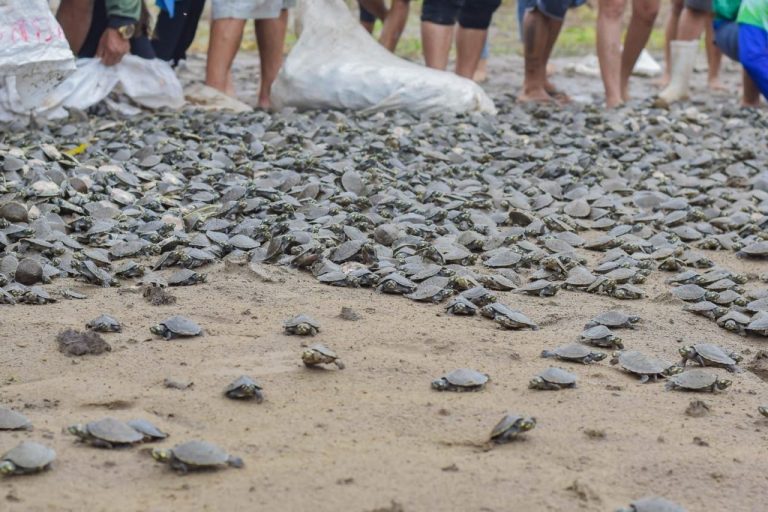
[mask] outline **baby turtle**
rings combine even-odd
[[[261,403],[264,398],[261,387],[253,380],[247,376],[241,376],[224,388],[224,393],[228,398],[237,399],[252,399],[256,401],[256,403]]]
[[[737,354],[727,352],[717,345],[706,343],[700,343],[679,348],[679,352],[682,357],[681,365],[684,367],[689,360],[697,363],[702,366],[721,367],[726,369],[731,372],[737,372],[741,370],[736,365],[742,358]]]
[[[490,441],[497,444],[501,444],[509,442],[516,438],[520,434],[532,430],[536,425],[536,419],[533,417],[524,417],[514,413],[508,413],[499,421],[493,429],[490,435]]]
[[[624,347],[623,343],[620,337],[616,336],[609,328],[603,325],[599,325],[587,329],[581,333],[579,340],[592,345],[605,348],[612,348],[623,349]]]
[[[558,347],[551,351],[547,350],[542,351],[541,356],[545,358],[553,357],[563,361],[578,362],[585,364],[589,364],[600,361],[606,358],[607,354],[600,352],[591,351],[588,347],[580,344],[570,344],[564,346]]]
[[[751,322],[751,317],[746,314],[736,310],[729,310],[717,319],[718,326],[732,332],[744,335],[746,334],[745,329]]]
[[[458,296],[451,300],[446,307],[446,311],[451,314],[456,315],[470,316],[475,315],[479,308],[470,300],[462,296]]]
[[[322,364],[335,364],[339,370],[346,368],[344,364],[333,351],[321,344],[316,344],[311,346],[302,353],[302,362],[308,367],[313,367]]]
[[[635,324],[641,320],[639,316],[631,315],[619,311],[611,310],[600,314],[593,318],[585,325],[585,330],[596,326],[601,325],[611,328],[628,328],[633,329]]]
[[[135,430],[144,436],[144,442],[159,441],[167,438],[168,434],[162,431],[153,424],[147,420],[141,419],[128,420],[127,424]]]
[[[733,382],[726,379],[719,379],[716,374],[702,369],[693,369],[674,375],[672,375],[666,385],[666,390],[678,389],[678,390],[715,392],[717,390],[723,390],[729,387]]]
[[[31,422],[22,414],[8,408],[0,407],[0,430],[28,430],[32,428]]]
[[[618,509],[616,512],[687,512],[684,508],[664,498],[658,497],[647,497],[632,502],[627,508]]]
[[[312,336],[316,335],[320,330],[319,323],[307,315],[301,314],[284,321],[284,329],[287,334],[307,336],[307,335]]]
[[[758,412],[762,415],[766,417],[768,417],[768,406],[759,406],[758,408]]]
[[[614,353],[611,364],[617,364],[622,367],[625,371],[639,376],[641,383],[645,383],[651,380],[655,381],[659,379],[681,371],[680,367],[654,357],[646,355],[638,351],[623,351]]]
[[[111,449],[115,447],[128,446],[140,442],[144,440],[144,435],[130,426],[126,423],[112,418],[106,418],[95,422],[91,422],[84,425],[80,424],[73,425],[67,428],[68,432],[94,447]]]
[[[193,321],[183,316],[176,315],[165,320],[154,326],[150,327],[150,331],[154,334],[161,336],[168,340],[181,337],[192,337],[199,336],[203,333],[201,327]]]
[[[714,320],[726,314],[729,310],[710,301],[701,301],[687,304],[683,309],[686,311],[703,316],[712,320]]]
[[[462,368],[453,371],[438,379],[434,380],[431,384],[432,388],[438,391],[454,391],[458,392],[473,391],[478,391],[482,389],[489,380],[489,376],[471,369]]]
[[[44,445],[34,442],[28,441],[24,441],[0,457],[0,474],[4,476],[26,474],[40,472],[49,469],[51,464],[56,458],[56,454],[54,450]]]
[[[86,328],[98,332],[121,332],[122,327],[119,321],[113,317],[105,314],[103,314],[86,323]]]
[[[557,284],[545,279],[539,279],[523,286],[517,289],[515,293],[524,293],[530,295],[542,297],[551,297],[555,295],[561,287]]]
[[[481,308],[481,314],[486,317],[492,319],[506,329],[525,329],[538,330],[540,327],[519,310],[514,310],[501,303],[496,302],[487,305]]]
[[[241,458],[229,455],[226,451],[215,445],[204,441],[195,440],[177,445],[171,449],[152,449],[152,457],[159,462],[169,463],[172,468],[184,474],[192,470],[200,470],[215,469],[227,466],[242,468],[244,464]]]
[[[575,387],[577,378],[571,373],[559,368],[551,367],[540,373],[529,382],[529,389],[546,390],[558,390],[564,388],[570,388]]]

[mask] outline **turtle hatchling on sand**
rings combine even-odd
[[[302,353],[302,362],[308,367],[313,367],[322,364],[335,364],[339,370],[346,368],[344,364],[333,351],[321,344],[316,344],[311,346]]]
[[[130,426],[126,423],[112,418],[106,418],[101,420],[84,424],[79,424],[73,425],[67,428],[68,432],[81,440],[95,447],[104,448],[110,448],[122,446],[128,446],[140,442],[144,440],[144,435]]]
[[[451,300],[446,307],[446,311],[451,314],[456,315],[470,316],[475,315],[478,310],[478,308],[473,302],[462,296],[458,296]]]
[[[150,327],[150,331],[154,334],[161,336],[168,340],[181,337],[193,337],[202,335],[202,329],[197,323],[183,316],[176,315],[165,320],[154,326]]]
[[[732,384],[732,380],[723,379],[719,379],[716,374],[702,369],[693,369],[670,376],[665,387],[669,390],[674,389],[692,391],[703,391],[714,392],[717,390],[723,390],[727,388]]]
[[[34,442],[28,441],[24,441],[0,457],[0,475],[14,475],[34,473],[49,469],[51,464],[56,458],[56,454],[54,450],[44,445]]]
[[[768,406],[759,406],[758,408],[758,412],[762,415],[766,417],[768,417]]]
[[[575,375],[562,369],[554,367],[550,367],[540,373],[535,377],[529,381],[529,388],[540,390],[558,390],[564,388],[570,388],[575,387],[577,379]]]
[[[524,314],[518,310],[514,310],[501,303],[496,302],[487,305],[481,308],[482,315],[495,321],[506,329],[525,329],[538,330],[538,326]]]
[[[23,415],[11,409],[0,407],[0,430],[29,430],[32,426],[31,422]]]
[[[623,349],[624,347],[623,343],[620,337],[616,336],[609,328],[604,325],[597,325],[583,331],[580,335],[579,340],[592,345],[605,348],[612,348]]]
[[[320,326],[318,322],[307,315],[301,314],[284,321],[284,329],[287,334],[307,336],[307,335],[312,336],[316,335],[320,330]]]
[[[490,434],[490,441],[497,444],[501,444],[509,442],[516,438],[520,434],[532,430],[536,425],[536,419],[533,417],[526,417],[513,413],[508,413],[495,425]]]
[[[616,512],[686,512],[686,509],[664,498],[658,497],[647,497],[632,502],[628,507],[616,510]]]
[[[622,351],[614,353],[611,364],[618,364],[622,369],[639,377],[641,383],[645,383],[651,380],[655,381],[675,373],[682,371],[681,367],[654,357],[646,355],[638,351]]]
[[[545,358],[553,357],[563,361],[576,362],[587,364],[600,361],[606,358],[607,354],[600,352],[594,352],[584,345],[578,344],[571,344],[559,347],[551,351],[547,350],[542,351],[541,356]]]
[[[682,357],[681,365],[685,366],[689,360],[697,363],[702,366],[721,367],[726,369],[731,372],[736,372],[741,371],[736,364],[743,359],[741,356],[735,353],[726,351],[722,348],[716,345],[707,343],[700,343],[679,348],[679,352]]]
[[[482,389],[489,380],[489,376],[471,369],[462,368],[453,371],[438,379],[434,380],[431,384],[432,388],[438,391],[455,391],[459,392],[470,391],[478,391]]]
[[[144,419],[132,419],[127,422],[128,425],[143,435],[145,442],[158,441],[168,438],[168,434],[162,431],[149,421]]]
[[[251,378],[243,375],[236,379],[225,388],[224,393],[228,398],[246,400],[252,399],[257,403],[261,403],[264,399],[261,386],[260,386]]]
[[[121,332],[122,327],[119,321],[110,315],[103,314],[86,323],[86,328],[98,332]]]
[[[641,320],[639,316],[631,315],[616,310],[612,310],[600,314],[593,318],[585,325],[585,330],[596,326],[601,325],[611,328],[628,328],[633,329],[636,323],[637,323]]]
[[[171,449],[152,449],[152,457],[157,461],[170,464],[171,468],[183,474],[193,470],[203,470],[220,468],[226,466],[241,468],[244,464],[241,458],[229,455],[226,451],[215,445],[204,441],[194,440],[177,445]]]

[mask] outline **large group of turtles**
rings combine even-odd
[[[592,293],[630,302],[648,296],[642,285],[654,273],[663,274],[671,295],[686,310],[739,335],[768,336],[768,274],[744,274],[712,261],[712,250],[752,259],[768,259],[768,115],[720,105],[715,111],[690,107],[607,112],[586,104],[559,111],[503,105],[497,117],[448,114],[426,119],[403,113],[360,115],[338,112],[215,114],[189,110],[182,115],[143,114],[126,121],[100,117],[28,129],[11,126],[0,135],[0,309],[16,304],[38,305],[99,296],[98,287],[141,286],[151,290],[206,282],[205,267],[221,260],[258,267],[267,264],[294,266],[330,286],[373,289],[410,300],[434,303],[452,315],[482,315],[503,329],[538,329],[535,312],[514,308],[516,293],[548,298],[560,293]],[[670,389],[724,391],[732,382],[706,368],[683,371],[686,362],[735,370],[741,356],[706,341],[680,349],[682,364],[626,347],[614,330],[633,327],[640,318],[620,311],[609,311],[587,322],[573,344],[546,348],[542,356],[565,362],[596,363],[611,355],[611,362],[645,381],[666,378]],[[152,454],[178,468],[243,463],[222,450],[201,441]],[[47,467],[55,455],[49,448],[26,442],[4,455],[0,471],[11,474]],[[462,367],[431,382],[434,390],[481,390],[489,376]],[[511,412],[493,428],[490,440],[503,443],[536,426],[535,418]],[[561,367],[550,367],[530,379],[532,389],[554,390],[576,386],[575,376]],[[192,319],[177,315],[150,327],[152,333],[167,338],[198,335],[202,330]],[[343,364],[331,349],[315,344],[300,355],[306,365]],[[227,397],[263,399],[260,386],[245,376],[227,388]],[[304,314],[285,322],[288,334],[313,335],[321,326]],[[105,433],[146,440],[134,426],[110,422]],[[87,327],[108,333],[120,328],[117,319],[100,316]],[[99,438],[97,422],[70,430],[82,439]]]

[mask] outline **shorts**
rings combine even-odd
[[[365,9],[358,1],[359,13],[359,21],[362,23],[375,23],[377,19],[375,15]]]
[[[535,9],[550,18],[560,21],[564,21],[567,9],[578,7],[586,3],[586,0],[519,0],[521,5],[523,5],[525,10],[530,10]],[[521,33],[522,35],[522,20],[520,20]]]
[[[421,17],[421,22],[429,22],[441,25],[454,25],[457,21],[462,28],[485,30],[489,27],[494,13],[501,3],[501,0],[424,0]]]
[[[273,19],[279,17],[281,10],[291,8],[296,5],[296,0],[212,0],[212,19],[230,18],[241,19]]]
[[[718,48],[727,56],[734,61],[739,62],[739,46],[738,42],[739,36],[739,29],[738,24],[734,21],[716,20],[714,23],[714,41]]]
[[[713,11],[712,6],[712,0],[684,0],[684,6],[695,11],[710,13]]]

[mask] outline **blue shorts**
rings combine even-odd
[[[441,25],[454,25],[457,21],[462,28],[486,30],[490,25],[493,14],[501,3],[501,0],[424,0],[421,17],[421,22],[429,22]]]
[[[568,9],[578,7],[586,3],[586,0],[519,0],[518,13],[521,37],[522,37],[522,19],[525,11],[535,9],[548,17],[561,21],[563,21]]]
[[[739,60],[744,68],[763,96],[768,100],[768,31],[754,25],[739,23],[739,38],[738,42],[739,52]]]
[[[714,40],[717,47],[727,56],[734,61],[739,62],[739,47],[738,43],[739,35],[739,27],[737,22],[733,21],[720,20],[716,20],[713,24],[714,30]]]

